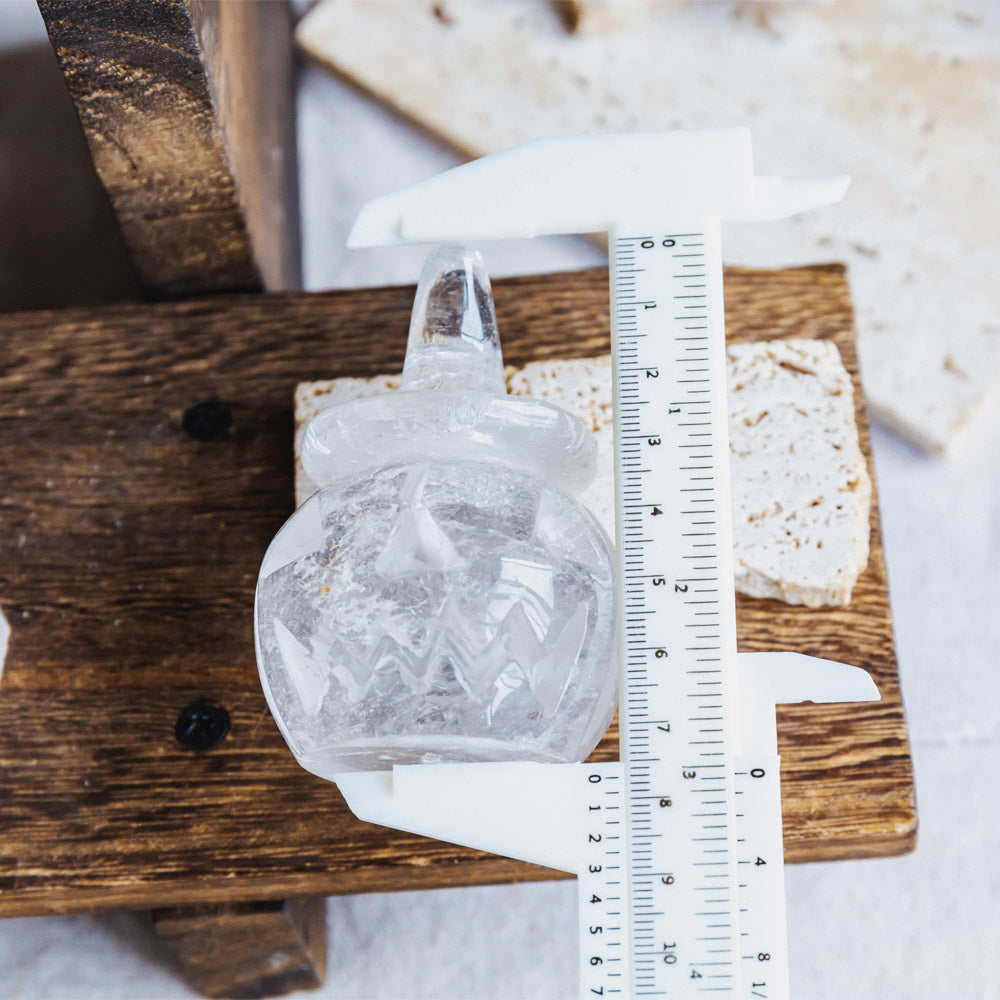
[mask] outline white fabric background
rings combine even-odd
[[[1000,823],[1000,674],[994,665],[1000,649],[1000,423],[994,415],[978,423],[952,457],[929,459],[876,427],[873,440],[903,686],[911,727],[921,824],[918,852],[901,859],[791,866],[787,870],[792,985],[795,998],[1000,998],[1000,868],[996,861]],[[337,898],[329,903],[329,973],[315,997],[394,998],[574,997],[575,993],[575,884],[562,882]],[[424,136],[316,67],[303,68],[299,112],[306,284],[310,289],[414,281],[424,252],[406,249],[348,252],[342,248],[347,228],[364,199],[441,170],[456,160]],[[0,921],[0,997],[25,998],[167,998],[195,996],[178,979],[170,958],[140,916],[114,914]],[[600,262],[600,253],[583,241],[567,239],[485,249],[493,275],[558,269]],[[38,35],[37,16],[21,1],[0,3],[0,36],[10,44]]]

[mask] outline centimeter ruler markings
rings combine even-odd
[[[621,763],[585,768],[585,803],[588,862],[580,879],[581,995],[778,998],[787,994],[778,760],[736,760],[736,646],[721,260],[718,223],[677,232],[619,233],[611,241],[612,313],[616,431],[621,682],[619,705]]]

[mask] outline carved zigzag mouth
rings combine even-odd
[[[588,623],[588,606],[580,604],[559,632],[540,635],[536,623],[538,611],[523,600],[513,600],[499,624],[484,624],[463,611],[456,596],[450,594],[418,647],[390,626],[369,648],[351,651],[327,622],[321,626],[306,649],[276,618],[274,624],[282,653],[307,712],[318,714],[334,680],[353,704],[361,702],[398,678],[415,697],[458,692],[459,686],[473,702],[483,706],[488,723],[508,694],[526,686],[537,700],[541,714],[549,717],[557,710],[584,645]]]

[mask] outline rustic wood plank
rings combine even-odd
[[[207,997],[252,998],[283,995],[296,990],[319,987],[325,979],[327,945],[326,928],[326,899],[319,899],[254,903],[205,905],[186,908],[169,908],[153,911],[153,924],[156,931],[170,946],[182,963],[188,981]]]
[[[402,359],[414,289],[403,287],[309,295],[264,295],[0,316],[4,361],[0,383],[0,603],[13,628],[0,706],[0,915],[254,900],[559,877],[544,869],[360,823],[350,815],[335,787],[298,769],[268,713],[256,676],[251,609],[257,570],[266,546],[292,508],[292,391],[297,381],[392,370]],[[737,600],[741,649],[789,648],[854,663],[871,672],[884,696],[877,705],[793,706],[780,712],[786,851],[792,861],[899,854],[912,848],[917,834],[912,772],[898,679],[876,507],[872,517],[872,557],[849,608],[814,612],[771,601]],[[608,350],[607,272],[600,270],[495,281],[496,302],[507,361],[600,354]],[[733,339],[801,335],[834,339],[856,379],[850,299],[842,266],[773,272],[727,271],[728,328]],[[173,736],[178,712],[202,696],[228,708],[231,732],[215,749],[195,753]],[[229,406],[233,424],[220,441],[194,441],[184,430],[184,412],[206,399]],[[617,753],[613,730],[596,753],[605,760]],[[863,448],[870,445],[857,383]]]
[[[39,0],[39,6],[79,115],[97,172],[104,184],[145,291],[154,298],[221,291],[300,287],[290,9],[282,0],[243,3],[238,0]]]

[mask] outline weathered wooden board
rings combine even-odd
[[[221,291],[300,287],[290,7],[281,0],[37,0],[78,112],[94,161],[147,295],[161,297]]]
[[[403,356],[413,290],[408,287],[309,295],[269,295],[0,316],[0,604],[13,628],[0,701],[0,915],[252,900],[558,877],[544,869],[360,823],[349,814],[336,788],[298,769],[269,715],[257,681],[252,634],[252,600],[258,566],[269,541],[292,509],[292,390],[299,380],[392,370]],[[780,711],[786,850],[789,861],[891,855],[912,849],[917,831],[912,774],[894,650],[878,518],[873,512],[871,562],[848,609],[817,612],[749,598],[738,601],[740,647],[790,649],[860,664],[872,673],[884,697],[877,705],[795,706]],[[606,270],[496,281],[495,295],[507,361],[593,355],[609,350]],[[729,330],[734,339],[796,335],[835,339],[851,372],[856,372],[849,293],[842,267],[833,265],[776,272],[729,270],[726,290]],[[217,748],[200,753],[182,747],[173,733],[179,711],[203,696],[229,709],[232,730]],[[184,431],[184,413],[206,399],[227,404],[233,424],[222,440],[198,442]],[[603,759],[616,755],[613,731],[596,752]],[[859,410],[864,448],[869,448],[864,414]]]

